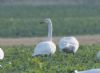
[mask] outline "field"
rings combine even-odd
[[[0,46],[21,46],[19,45],[28,46],[34,46],[40,42],[48,39],[46,38],[48,37],[30,37],[32,38],[26,37],[28,38],[24,37],[22,38],[0,38]],[[83,35],[79,36],[75,36],[79,42],[81,46],[82,45],[88,45],[86,44],[91,45],[95,44],[99,45],[100,43],[100,35]],[[61,37],[53,37],[53,41],[58,45],[58,43],[60,39],[60,38],[64,37],[63,36]]]
[[[95,6],[89,5],[91,6],[85,5],[77,5],[73,6],[67,5],[68,6],[63,5],[59,6],[58,5],[50,6],[31,6],[33,5],[27,6],[22,5],[18,6],[16,5],[14,6],[4,6],[0,5],[0,47],[3,48],[3,49],[5,53],[5,57],[4,59],[0,61],[0,73],[72,73],[70,72],[76,69],[79,70],[84,70],[94,68],[100,68],[100,61],[99,63],[96,57],[96,53],[100,50],[100,25],[100,6]],[[34,50],[35,45],[46,38],[43,38],[47,36],[47,25],[45,24],[40,24],[41,20],[42,22],[45,17],[49,17],[52,19],[53,25],[53,31],[54,41],[57,45],[58,40],[63,36],[75,35],[79,41],[80,42],[80,46],[79,49],[75,55],[71,54],[67,54],[59,52],[59,48],[57,46],[57,52],[52,56],[44,56],[32,57],[32,54]]]
[[[52,56],[44,56],[32,57],[32,54],[34,50],[35,45],[39,42],[45,39],[44,37],[40,38],[41,37],[31,38],[16,38],[14,39],[10,38],[6,38],[0,39],[0,44],[3,49],[5,53],[5,57],[4,59],[0,61],[0,65],[3,65],[1,66],[0,67],[0,73],[73,73],[70,71],[79,70],[84,70],[94,68],[98,68],[100,67],[100,63],[97,58],[96,55],[97,53],[100,49],[100,44],[99,46],[100,40],[99,42],[100,38],[99,39],[100,35],[92,35],[94,36],[89,35],[85,35],[83,36],[76,36],[80,43],[80,47],[76,54],[75,55],[71,54],[67,54],[59,52],[59,48],[57,46],[57,52]],[[58,40],[59,42],[60,37],[54,37],[54,39],[53,39],[57,45]]]
[[[57,50],[57,52],[52,56],[44,56],[32,57],[32,54],[34,46],[29,47],[25,46],[19,46],[7,47],[2,47],[6,49],[2,49],[5,51],[5,56],[4,60],[0,61],[0,64],[3,66],[0,66],[0,73],[72,73],[70,72],[76,69],[79,70],[84,70],[94,68],[99,68],[100,66],[100,61],[99,63],[96,57],[96,53],[100,50],[100,46],[98,45],[89,45],[91,46],[86,45],[84,46],[80,46],[80,47],[78,51],[75,55],[71,54],[67,54],[61,53],[58,51],[58,47]]]
[[[53,35],[55,36],[70,35],[74,35],[91,34],[100,34],[100,23],[100,6],[87,6],[83,5],[69,6],[57,6],[53,5],[55,6],[0,6],[0,37],[27,37],[42,36],[46,36],[47,34],[47,25],[45,24],[40,24],[40,21],[43,21],[44,18],[49,17],[52,19],[53,25]],[[61,29],[62,28],[64,29]]]

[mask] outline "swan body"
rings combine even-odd
[[[77,51],[79,47],[79,43],[77,39],[75,37],[71,36],[69,37],[64,37],[60,39],[59,44],[60,51],[62,51],[68,53],[76,53],[76,51]]]
[[[76,70],[72,73],[100,73],[100,69],[89,69],[91,70],[79,71]]]
[[[0,59],[1,61],[4,57],[4,53],[2,49],[0,47]]]
[[[48,40],[46,41],[41,42],[38,44],[36,46],[34,50],[34,54],[33,52],[32,56],[43,55],[47,55],[54,54],[56,51],[56,46],[52,41],[52,23],[50,18],[47,18],[43,21],[48,24]]]
[[[42,53],[42,55],[49,54],[47,55],[52,54],[54,54],[56,50],[56,47],[54,43],[49,41],[44,41],[46,42],[42,42],[37,45],[34,51],[34,52],[33,56],[37,55],[41,55]]]

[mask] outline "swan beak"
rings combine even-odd
[[[40,22],[40,24],[46,23],[44,22]]]

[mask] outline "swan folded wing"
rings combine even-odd
[[[42,42],[40,43],[36,46],[36,47],[34,51],[34,55],[49,54],[53,53],[52,49],[55,47],[50,43],[48,42]]]
[[[76,38],[74,37],[65,37],[64,36],[63,41],[66,41],[66,43],[70,43],[74,45],[78,45],[79,44]]]
[[[56,45],[52,42],[48,42],[50,43],[51,53],[52,54],[54,54],[56,50]]]
[[[78,41],[74,38],[69,37],[65,37],[61,39],[59,45],[60,48],[62,48],[66,47],[67,44],[70,44],[76,47],[77,49],[79,46],[79,45]]]
[[[0,59],[3,59],[4,57],[4,53],[2,49],[0,49]]]

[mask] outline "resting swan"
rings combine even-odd
[[[72,73],[100,73],[100,69],[89,69],[91,70],[79,71],[76,70]]]
[[[4,53],[2,49],[0,47],[0,59],[1,61],[4,57]]]
[[[52,22],[50,18],[47,18],[43,21],[48,24],[48,40],[43,42],[41,42],[38,44],[36,46],[34,50],[34,54],[33,52],[32,56],[41,55],[46,55],[44,54],[48,55],[53,54],[56,52],[56,46],[52,41]]]
[[[75,51],[77,51],[79,47],[79,43],[77,39],[75,37],[71,36],[72,37],[64,37],[60,39],[59,44],[60,51],[62,51],[68,53],[73,53],[73,54],[77,52]]]

